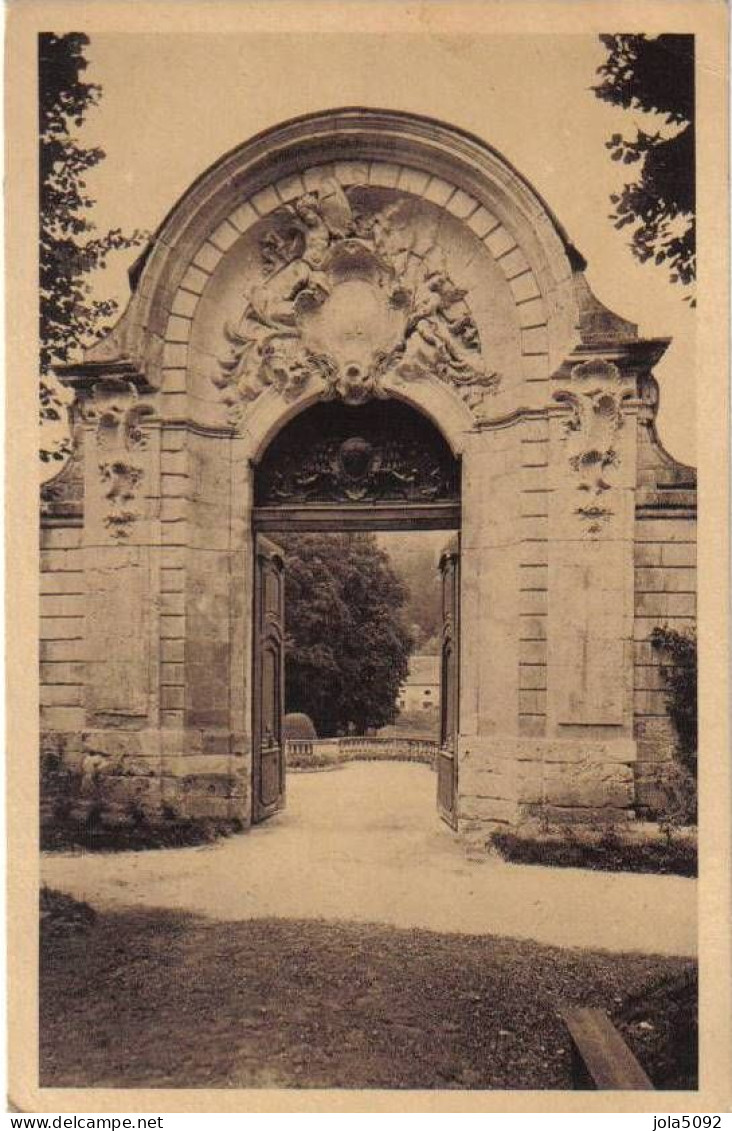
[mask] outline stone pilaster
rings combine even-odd
[[[555,382],[555,409],[550,418],[550,492],[548,558],[547,681],[546,741],[541,745],[541,777],[533,782],[533,804],[540,795],[543,811],[564,817],[601,816],[613,819],[632,814],[634,761],[632,664],[633,644],[633,551],[636,474],[636,373],[618,352],[611,356],[577,352]]]
[[[85,679],[84,702],[85,728],[82,734],[84,793],[112,811],[138,806],[150,814],[160,811],[159,677],[157,640],[159,631],[159,493],[160,427],[152,406],[128,376],[97,376],[83,396],[85,471],[82,555],[85,582],[84,629]]]

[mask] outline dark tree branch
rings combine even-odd
[[[633,135],[614,134],[606,143],[612,160],[639,167],[636,179],[625,184],[621,192],[610,197],[615,209],[609,216],[617,230],[632,226],[630,249],[639,261],[666,265],[671,280],[689,289],[688,300],[694,305],[692,289],[696,275],[695,218],[695,120],[694,37],[689,35],[663,35],[650,39],[643,35],[600,35],[609,57],[597,71],[603,80],[592,88],[598,98],[611,104],[663,119],[663,128],[648,132],[637,127]]]
[[[94,300],[88,278],[94,271],[105,268],[109,253],[140,245],[147,237],[141,230],[125,235],[119,228],[97,236],[90,214],[95,202],[86,190],[85,175],[106,156],[100,147],[83,147],[71,132],[83,126],[89,109],[99,104],[101,86],[84,82],[82,76],[88,65],[83,53],[90,40],[83,34],[41,33],[38,41],[40,258],[39,273],[40,306],[39,311],[41,388],[39,401],[41,422],[60,420],[62,405],[46,378],[55,363],[67,361],[76,350],[87,346],[104,333],[117,309],[115,300]],[[50,451],[41,450],[43,461],[68,455],[68,444]]]

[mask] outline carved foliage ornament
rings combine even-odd
[[[587,498],[574,509],[588,535],[597,537],[610,521],[614,513],[610,504],[620,457],[618,453],[618,434],[624,425],[622,405],[633,393],[613,363],[600,360],[581,363],[572,368],[572,388],[553,393],[554,399],[571,409],[564,423],[569,466],[575,474],[576,489]]]
[[[142,425],[143,418],[154,411],[151,406],[141,403],[135,386],[130,382],[115,378],[106,378],[96,383],[84,413],[84,418],[97,424],[97,445],[102,496],[106,502],[105,526],[115,540],[128,539],[135,521],[141,516],[135,503],[144,477],[144,465],[141,455],[147,445]]]
[[[423,503],[448,500],[455,496],[455,485],[449,469],[443,466],[419,445],[411,441],[376,443],[359,435],[341,441],[325,440],[317,445],[302,458],[283,461],[283,466],[274,468],[263,487],[261,499],[267,505],[312,503],[401,501],[412,503]]]
[[[405,380],[418,380],[432,375],[460,389],[472,408],[497,387],[499,377],[484,367],[478,331],[465,301],[465,291],[456,286],[447,272],[443,253],[436,244],[418,250],[418,234],[410,223],[406,198],[368,214],[357,212],[336,180],[327,180],[317,192],[307,193],[279,211],[279,219],[261,241],[262,280],[249,289],[240,322],[224,326],[230,353],[220,361],[220,375],[214,378],[235,418],[268,387],[275,387],[287,401],[295,399],[314,378],[324,381],[326,398],[339,398],[356,405],[382,393],[381,380],[389,370]]]

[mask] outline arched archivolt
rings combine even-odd
[[[415,116],[368,110],[339,110],[306,117],[268,131],[229,154],[199,179],[166,218],[136,273],[136,293],[116,330],[87,356],[89,361],[131,357],[142,369],[149,384],[162,390],[162,416],[188,416],[219,424],[237,411],[237,396],[250,416],[269,379],[242,365],[228,383],[222,366],[231,347],[249,350],[250,324],[241,329],[254,294],[270,289],[254,316],[268,318],[276,304],[271,267],[262,256],[278,254],[277,241],[287,241],[287,226],[310,203],[329,231],[330,250],[319,280],[326,286],[369,277],[376,282],[389,233],[383,231],[385,216],[414,243],[407,257],[398,245],[386,269],[394,293],[404,284],[436,305],[416,350],[404,331],[405,319],[386,335],[394,363],[385,375],[404,385],[417,376],[435,385],[435,358],[445,350],[424,340],[443,333],[451,354],[438,377],[454,400],[463,400],[472,411],[494,396],[508,412],[516,403],[516,389],[543,384],[572,346],[578,317],[572,277],[582,262],[542,200],[500,155],[476,139],[446,125]],[[290,260],[292,281],[314,255],[300,244]],[[332,357],[318,377],[326,385],[344,380],[343,372],[332,374]],[[338,230],[337,199],[350,213]],[[275,311],[274,322],[288,321],[288,310]],[[389,294],[390,318],[399,298]],[[434,296],[439,285],[453,301]],[[420,353],[423,373],[412,363]]]
[[[283,425],[268,444],[254,470],[254,507],[278,510],[317,506],[342,507],[399,503],[407,507],[450,506],[457,512],[460,501],[460,464],[441,430],[424,415],[402,401],[371,399],[367,406],[351,406],[342,401],[318,401]]]
[[[394,400],[402,402],[427,419],[442,435],[455,456],[460,456],[464,448],[465,438],[475,423],[468,406],[439,383],[422,384],[412,383],[406,384],[387,378],[383,386],[383,393]],[[240,448],[239,457],[257,464],[280,431],[296,417],[322,400],[321,390],[315,387],[296,401],[285,403],[274,389],[266,391],[249,410],[241,430],[244,446]]]

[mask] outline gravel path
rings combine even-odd
[[[674,876],[616,874],[514,865],[495,858],[474,859],[435,814],[435,777],[425,765],[395,763],[354,763],[332,772],[289,775],[287,811],[249,832],[205,847],[116,854],[48,854],[42,862],[44,883],[104,909],[171,909],[226,922],[266,919],[346,921],[469,935],[498,934],[558,946],[689,957],[696,953],[696,881]]]

